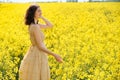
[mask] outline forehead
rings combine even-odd
[[[40,6],[39,8],[38,6],[37,10],[41,10]]]

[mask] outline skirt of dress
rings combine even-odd
[[[22,61],[21,62],[19,70],[19,80],[50,80],[50,69],[48,63],[48,58],[47,54],[41,51],[35,46],[31,46],[30,48],[25,55]]]

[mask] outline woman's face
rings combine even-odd
[[[35,16],[34,17],[38,19],[42,14],[42,12],[39,6],[35,12]]]

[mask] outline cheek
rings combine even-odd
[[[39,13],[36,12],[35,15],[35,17],[39,16]]]
[[[37,13],[37,16],[39,16],[39,13]]]

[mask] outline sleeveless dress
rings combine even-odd
[[[19,72],[19,80],[50,80],[50,69],[48,63],[48,54],[47,54],[44,52],[38,49],[39,48],[35,45],[37,45],[34,37],[32,31],[31,32],[29,28],[28,27],[29,31],[28,29],[30,36],[30,40],[32,44],[29,48],[27,52],[23,58],[20,65]],[[42,32],[41,31],[40,29],[40,35],[42,36],[39,36],[43,39],[41,40],[44,41],[44,37],[45,38]],[[44,43],[43,44],[44,46]]]

